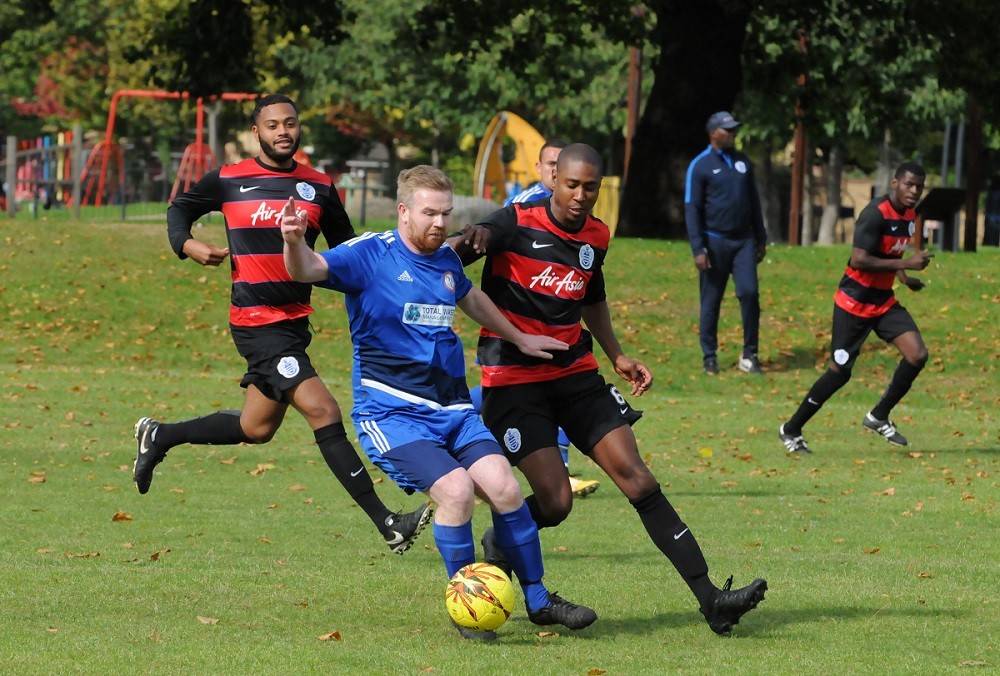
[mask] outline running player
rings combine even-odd
[[[305,242],[312,248],[321,232],[332,247],[354,236],[353,228],[329,177],[293,160],[300,143],[300,128],[295,102],[281,94],[271,94],[256,101],[252,130],[261,147],[257,157],[211,171],[172,203],[167,212],[168,234],[171,246],[180,259],[190,258],[202,266],[220,266],[231,252],[232,281],[230,330],[237,349],[247,362],[247,371],[240,385],[248,390],[242,411],[221,410],[199,418],[170,424],[143,417],[135,425],[137,449],[133,478],[140,495],[149,491],[154,469],[172,448],[181,444],[260,444],[269,442],[281,424],[290,404],[305,418],[331,471],[381,532],[392,552],[403,554],[433,514],[429,504],[407,514],[390,513],[376,493],[370,476],[346,434],[339,405],[315,371],[306,352],[311,340],[309,325],[311,286],[291,281],[281,261],[283,243],[280,226],[282,208],[291,195],[297,197],[310,222]],[[229,247],[223,248],[195,239],[191,233],[193,222],[212,211],[223,212]]]
[[[834,298],[831,347],[832,360],[826,372],[814,383],[792,418],[779,427],[778,436],[789,454],[798,455],[812,452],[802,435],[803,428],[829,398],[848,382],[856,359],[864,342],[872,331],[881,339],[894,345],[902,357],[881,400],[866,414],[861,423],[864,428],[879,434],[891,443],[905,446],[908,442],[889,418],[891,411],[909,390],[927,361],[928,353],[919,330],[910,314],[897,300],[892,285],[897,280],[912,291],[920,291],[924,286],[923,282],[906,274],[906,270],[924,270],[933,256],[924,250],[917,250],[907,258],[902,258],[914,233],[915,209],[925,186],[925,171],[918,163],[906,162],[898,166],[887,195],[877,198],[867,205],[857,220],[851,256]]]

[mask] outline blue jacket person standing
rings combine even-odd
[[[738,367],[746,373],[761,373],[758,353],[760,311],[757,268],[766,251],[766,237],[753,170],[748,157],[734,149],[735,130],[741,125],[729,112],[721,111],[710,116],[706,126],[710,141],[708,147],[693,159],[686,173],[685,214],[688,234],[700,280],[700,343],[703,353],[703,369],[709,375],[718,374],[717,333],[720,306],[729,278],[733,277],[739,302],[744,333],[744,344]]]

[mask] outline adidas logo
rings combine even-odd
[[[398,281],[407,282],[412,282],[414,281],[408,272],[409,271],[404,270],[397,278]]]

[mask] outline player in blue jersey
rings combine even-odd
[[[504,201],[503,207],[513,203],[524,203],[549,198],[552,194],[555,183],[555,169],[560,151],[568,144],[564,141],[556,137],[545,142],[539,152],[539,160],[536,164],[536,169],[539,174],[540,180],[527,188],[510,196]]]
[[[461,261],[450,247],[443,247],[452,212],[453,184],[441,170],[423,165],[401,172],[398,181],[398,228],[392,232],[365,234],[318,255],[304,241],[305,222],[290,199],[283,212],[284,261],[291,277],[344,293],[354,348],[353,373],[354,406],[352,416],[361,444],[368,456],[407,492],[423,491],[438,504],[433,533],[449,577],[477,559],[471,521],[476,494],[491,506],[495,535],[522,587],[530,621],[540,625],[560,624],[572,630],[586,627],[597,619],[592,609],[567,602],[542,584],[543,566],[538,532],[514,475],[498,444],[473,408],[466,382],[464,350],[452,324],[456,306],[477,322],[504,337],[527,355],[550,360],[552,350],[566,350],[567,344],[556,339],[519,332],[466,276]],[[456,626],[463,637],[475,640],[495,640],[496,632],[478,632]]]

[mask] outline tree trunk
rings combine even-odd
[[[801,246],[811,246],[814,241],[814,227],[815,219],[813,210],[815,189],[815,178],[813,158],[813,151],[807,134],[803,144],[803,153],[805,157],[802,197],[802,223]]]
[[[660,0],[646,3],[657,15],[656,40],[662,49],[652,88],[635,134],[627,180],[624,187],[617,234],[634,237],[687,238],[684,217],[684,195],[686,171],[691,161],[708,143],[705,122],[713,112],[730,109],[740,89],[742,77],[741,54],[750,8],[729,9],[730,4],[712,0],[695,3],[680,3]]]
[[[773,243],[781,240],[781,234],[779,208],[780,201],[777,197],[772,162],[773,142],[770,138],[763,142],[761,158],[756,168],[762,215],[764,220],[768,241]]]
[[[817,243],[821,245],[830,245],[835,243],[835,228],[839,218],[843,163],[843,149],[837,145],[832,145],[829,150],[825,173],[825,188],[826,198],[820,222]]]

